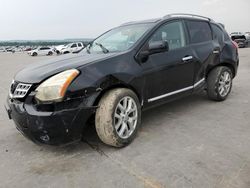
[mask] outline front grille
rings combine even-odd
[[[13,81],[10,88],[10,94],[11,98],[24,98],[26,96],[32,85],[33,84],[29,84],[19,83],[15,81]]]

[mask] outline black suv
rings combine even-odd
[[[141,122],[141,110],[183,97],[206,89],[209,98],[216,101],[222,101],[226,99],[232,89],[232,81],[236,74],[239,62],[237,46],[232,41],[227,33],[221,25],[208,18],[200,16],[187,14],[172,14],[158,19],[127,23],[110,30],[99,37],[92,42],[78,54],[72,54],[45,62],[36,63],[17,73],[11,86],[6,107],[9,117],[13,119],[18,130],[33,141],[53,145],[60,145],[80,140],[85,127],[91,120],[95,120],[95,125],[98,136],[105,143],[113,146],[120,147],[127,145],[134,139]]]

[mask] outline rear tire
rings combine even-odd
[[[107,92],[101,99],[99,103],[99,107],[96,112],[95,121],[96,131],[100,139],[106,144],[116,147],[122,147],[127,145],[132,142],[135,137],[141,122],[141,107],[138,99],[135,93],[128,89],[122,88],[114,89]]]
[[[227,67],[223,66],[221,66],[214,68],[209,74],[207,80],[207,94],[209,98],[209,99],[217,101],[223,101],[227,98],[231,91],[232,87],[233,75],[231,69]]]
[[[50,51],[48,52],[48,56],[50,56],[54,54],[52,53],[54,52]]]
[[[35,51],[32,55],[33,56],[37,56],[38,55]]]

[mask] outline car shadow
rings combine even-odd
[[[214,101],[209,101],[205,92],[204,92],[183,98],[179,100],[164,104],[147,110],[142,112],[142,119],[141,126],[138,132],[140,135],[140,130],[153,128],[157,129],[158,128],[154,126],[166,126],[164,125],[155,124],[154,121],[161,118],[173,113],[184,113],[190,108],[198,108],[203,105],[213,102]],[[95,149],[101,147],[106,147],[98,137],[95,129],[95,125],[93,123],[86,127],[84,131],[82,141],[86,143]]]

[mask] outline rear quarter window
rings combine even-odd
[[[218,43],[222,45],[224,42],[224,32],[221,30],[223,29],[221,29],[217,26],[215,24],[211,24],[212,29],[213,33],[213,40],[220,42]]]
[[[229,35],[225,30],[224,33],[224,40],[227,41],[231,41],[231,37]]]
[[[192,21],[188,20],[186,21],[190,36],[190,42],[194,44],[196,43],[200,43],[212,40],[212,33],[210,27],[208,23],[204,21]]]

